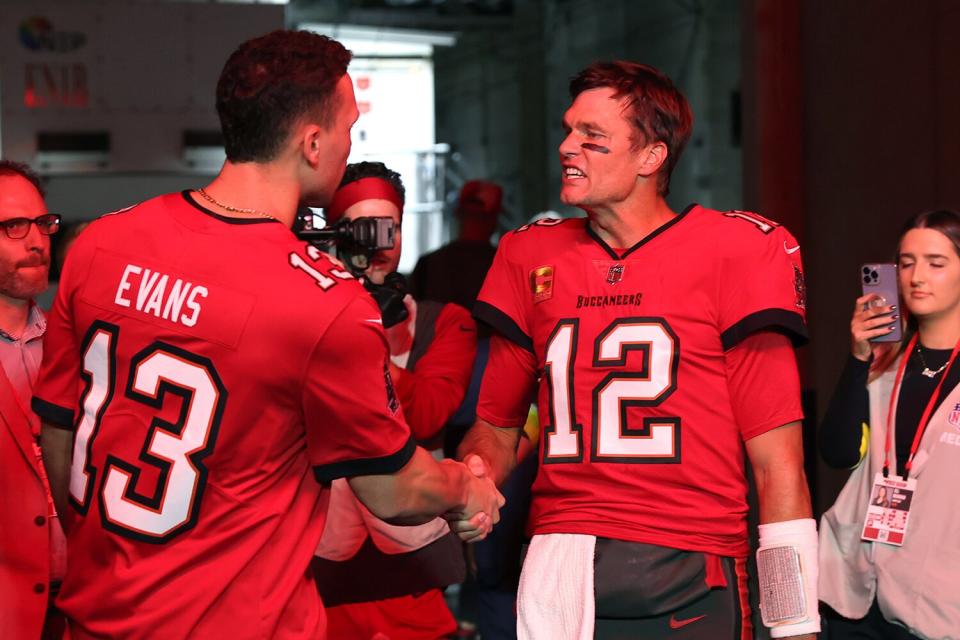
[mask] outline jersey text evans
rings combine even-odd
[[[126,264],[118,285],[114,301],[118,305],[129,308],[133,305],[136,310],[144,313],[192,327],[196,324],[201,308],[198,298],[206,298],[209,293],[207,287],[194,284],[158,271],[132,264]],[[185,314],[185,306],[190,315]]]

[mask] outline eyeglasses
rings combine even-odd
[[[0,222],[0,226],[10,239],[21,239],[27,236],[31,223],[36,225],[41,234],[49,236],[57,232],[59,229],[61,221],[61,216],[57,214],[45,214],[32,219],[24,217],[11,218]]]

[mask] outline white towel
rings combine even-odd
[[[594,566],[595,536],[575,534],[547,534],[533,536],[523,565],[518,594],[518,640],[592,640],[594,634],[595,612],[594,585]]]

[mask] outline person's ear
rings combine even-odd
[[[304,158],[310,166],[314,167],[318,166],[321,160],[321,154],[324,130],[317,125],[313,124],[303,126],[297,137],[302,154]]]
[[[643,147],[638,154],[637,175],[647,178],[651,177],[657,173],[666,162],[669,152],[665,144],[661,141],[656,141]]]

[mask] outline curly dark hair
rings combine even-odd
[[[289,135],[291,126],[302,116],[309,114],[325,127],[331,123],[336,103],[335,87],[340,78],[345,74],[352,55],[342,44],[325,36],[306,31],[278,30],[242,44],[228,59],[221,73],[216,90],[216,107],[221,123],[227,159],[233,162],[266,162],[274,159]]]
[[[30,182],[37,190],[41,197],[45,197],[45,191],[40,178],[27,164],[9,160],[0,160],[0,176],[19,176]]]
[[[390,169],[383,162],[372,162],[365,161],[348,164],[345,172],[338,189],[363,178],[373,177],[382,179],[390,183],[400,198],[401,204],[405,204],[405,189],[400,174]]]
[[[638,148],[654,141],[662,141],[667,147],[668,155],[658,176],[658,192],[665,197],[669,192],[670,176],[691,135],[693,123],[693,116],[687,100],[668,77],[652,66],[626,61],[596,62],[578,73],[570,82],[570,94],[573,99],[586,90],[606,87],[614,90],[616,98],[628,97],[629,119],[638,134],[633,140],[633,147]]]

